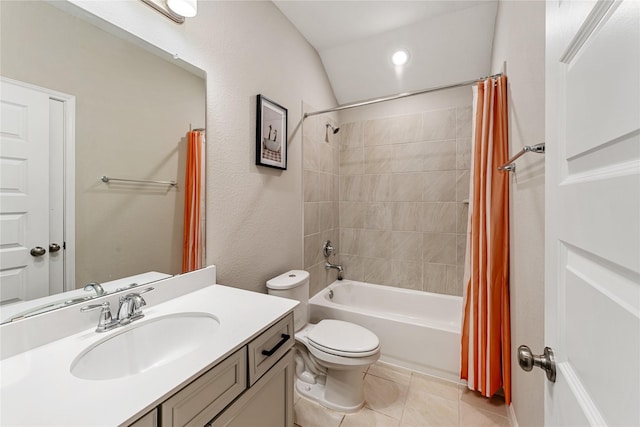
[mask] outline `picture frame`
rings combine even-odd
[[[287,122],[288,110],[277,103],[259,94],[257,97],[257,114],[256,137],[256,165],[264,166],[283,170],[287,170]]]

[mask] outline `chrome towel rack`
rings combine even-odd
[[[130,179],[118,178],[110,177],[105,175],[101,177],[102,182],[109,183],[110,181],[127,182],[139,183],[150,184],[155,184],[175,186],[178,183],[175,181],[170,181],[148,180],[142,180]]]
[[[529,152],[544,154],[545,152],[545,143],[542,143],[531,146],[524,146],[523,149],[511,158],[506,163],[496,168],[500,171],[506,171],[511,172],[516,170],[516,166],[514,162],[520,157],[525,154]]]

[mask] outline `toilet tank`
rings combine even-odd
[[[268,294],[285,298],[297,300],[301,303],[294,309],[294,326],[296,332],[307,324],[308,320],[309,279],[309,272],[302,270],[291,270],[267,281]]]

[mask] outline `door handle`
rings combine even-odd
[[[551,382],[555,382],[556,376],[556,370],[554,354],[551,348],[545,346],[543,355],[533,355],[529,347],[525,345],[518,346],[518,358],[519,366],[524,370],[528,372],[532,370],[535,365],[546,371],[547,379]]]
[[[35,257],[39,257],[44,255],[46,253],[46,249],[42,248],[44,247],[36,246],[30,250],[30,254]]]
[[[53,243],[49,245],[49,252],[52,253],[58,252],[61,248],[61,246],[60,245],[56,243]]]

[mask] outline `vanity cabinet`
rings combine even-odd
[[[254,426],[293,426],[293,380],[294,368],[292,347],[294,340],[294,332],[293,313],[289,314],[262,332],[255,338],[163,402],[159,406],[136,421],[129,427],[168,427],[235,426],[239,427]]]

